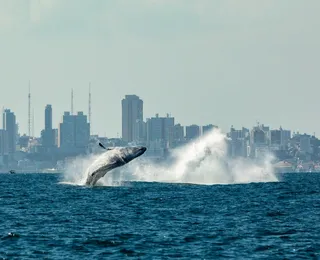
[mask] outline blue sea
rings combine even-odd
[[[83,186],[62,184],[60,174],[0,174],[0,259],[175,259],[320,259],[320,173],[292,173],[280,175],[280,182],[222,185],[204,185],[146,182],[124,182],[121,186],[88,188]]]

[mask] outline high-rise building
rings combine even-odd
[[[285,130],[280,127],[281,133],[281,145],[283,148],[286,147],[289,142],[289,141],[291,138],[291,131],[289,130]]]
[[[280,126],[280,129],[278,130],[271,130],[270,133],[270,140],[271,145],[274,149],[275,146],[278,150],[281,149],[286,149],[286,147],[291,137],[291,131],[289,130],[283,130]]]
[[[282,135],[281,130],[271,130],[270,133],[270,141],[271,145],[275,145],[280,146],[281,144]]]
[[[171,138],[176,141],[183,141],[184,139],[184,128],[181,124],[177,124],[173,126],[170,130]]]
[[[127,95],[126,94],[125,99],[122,100],[122,139],[127,142],[131,142],[134,141],[135,130],[136,126],[136,122],[142,122],[143,120],[143,101],[136,95]]]
[[[11,109],[5,109],[3,113],[3,129],[7,131],[8,145],[8,153],[10,154],[14,154],[16,150],[16,141],[17,137],[16,128],[16,117],[14,113],[9,110]]]
[[[87,120],[87,116],[82,113],[84,112],[78,112],[77,115],[71,115],[70,112],[65,112],[63,116],[63,122],[59,124],[59,147],[65,151],[78,152],[84,152],[87,148],[89,143],[90,135],[90,126]]]
[[[55,136],[54,129],[52,129],[52,106],[50,105],[46,105],[45,110],[45,129],[41,132],[42,144],[43,146],[46,150],[51,148],[55,146]]]
[[[263,125],[258,124],[257,126],[253,127],[253,129],[251,131],[251,144],[257,146],[268,146],[270,142],[270,128]]]
[[[202,133],[203,135],[212,130],[215,128],[219,128],[217,126],[210,124],[208,125],[202,126]]]
[[[231,139],[227,141],[228,145],[228,152],[231,157],[236,157],[241,156],[246,157],[250,154],[248,154],[249,140],[249,136],[250,132],[249,129],[243,128],[240,130],[236,130],[235,128],[231,127],[228,137]]]
[[[170,117],[168,113],[166,117],[160,117],[157,113],[156,116],[149,119],[147,119],[147,141],[148,143],[152,141],[167,141],[169,140],[169,136],[170,130],[174,125],[174,117]]]
[[[50,129],[51,131],[52,127],[52,106],[48,104],[47,106],[46,104],[45,111],[45,129]]]
[[[184,128],[181,124],[177,124],[172,127],[170,127],[169,132],[169,146],[170,148],[174,148],[180,145],[184,144],[185,141]]]
[[[300,135],[300,151],[304,153],[310,153],[312,152],[311,143],[311,136],[306,134],[302,134],[304,135]]]
[[[271,140],[270,131],[270,127],[266,126],[263,125],[265,124],[259,124],[258,122],[258,125],[252,128],[250,135],[250,156],[254,158],[263,158],[269,151],[270,153],[270,144]]]
[[[57,128],[53,129],[54,135],[54,145],[57,146],[58,146],[59,142],[59,129],[55,129]]]
[[[7,131],[2,129],[0,129],[0,165],[8,165],[8,140]]]
[[[200,126],[196,125],[189,125],[191,126],[186,126],[186,139],[189,140],[195,139],[199,137],[200,135]]]
[[[3,156],[8,155],[8,142],[7,131],[2,129],[0,129],[0,156]]]
[[[133,130],[133,141],[135,141],[137,143],[144,143],[146,140],[146,123],[144,121],[136,120]]]

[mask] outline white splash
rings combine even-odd
[[[230,159],[227,155],[227,140],[225,135],[218,129],[214,129],[205,135],[199,138],[192,143],[187,144],[180,148],[176,149],[172,152],[172,156],[168,160],[161,163],[156,163],[143,156],[131,162],[126,165],[108,172],[103,178],[99,180],[98,185],[109,186],[118,186],[124,181],[168,182],[183,183],[206,184],[228,184],[258,182],[271,182],[278,181],[273,171],[272,164],[272,156],[268,155],[259,163],[247,158]],[[64,181],[78,185],[83,185],[87,176],[87,172],[93,167],[97,167],[105,160],[109,159],[100,155],[92,155],[85,157],[79,157],[70,162],[67,167],[64,176]]]
[[[90,154],[92,155],[80,156],[76,157],[66,162],[65,165],[63,173],[62,180],[60,183],[64,184],[79,185],[84,185],[85,183],[86,177],[87,179],[86,171],[98,157],[98,155],[96,155]]]
[[[145,181],[173,182],[203,184],[223,184],[278,181],[272,167],[272,156],[268,155],[259,163],[247,158],[230,159],[227,155],[227,140],[225,135],[219,129],[214,130],[203,136],[194,142],[177,149],[173,153],[173,162],[169,164],[165,163],[162,165],[151,163],[142,163],[134,162],[129,166],[131,171],[138,181]]]

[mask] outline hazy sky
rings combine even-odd
[[[251,128],[257,121],[275,128],[282,127],[320,135],[320,15],[320,0],[270,0],[266,1],[246,0],[98,0],[91,1],[68,0],[0,0],[0,84],[1,88],[0,105],[15,111],[21,132],[27,132],[28,81],[31,80],[32,106],[35,111],[35,133],[37,137],[44,126],[44,109],[46,104],[53,104],[53,124],[56,128],[64,111],[70,111],[70,91],[74,88],[74,110],[88,112],[88,85],[91,80],[92,92],[92,132],[113,137],[121,132],[121,100],[125,94],[136,94],[144,100],[144,116],[149,117],[157,113],[163,115],[170,112],[182,125],[215,123],[227,131],[232,124],[237,128],[244,126]]]

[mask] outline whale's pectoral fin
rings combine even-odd
[[[106,148],[103,144],[99,142],[99,146],[108,151],[108,150],[112,150],[112,148]]]
[[[99,142],[99,146],[103,148],[103,149],[107,149],[106,148],[103,144]]]

